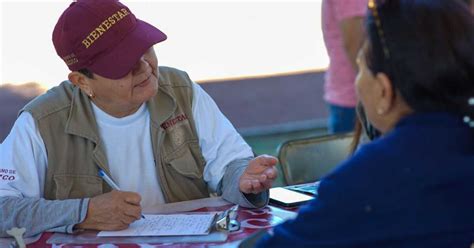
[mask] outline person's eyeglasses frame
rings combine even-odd
[[[385,36],[384,30],[383,30],[380,16],[378,10],[377,0],[369,0],[368,3],[368,8],[371,12],[372,16],[374,17],[375,23],[377,30],[378,36],[379,36],[383,51],[385,59],[388,60],[390,59],[390,52],[388,48]]]

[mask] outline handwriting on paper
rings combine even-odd
[[[97,235],[103,237],[122,236],[167,236],[190,235],[204,235],[209,234],[211,225],[212,226],[215,215],[213,212],[208,214],[182,214],[160,215],[145,215],[145,218],[132,223],[127,229],[119,231],[102,231]]]

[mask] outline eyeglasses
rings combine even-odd
[[[389,51],[382,26],[381,20],[378,11],[377,0],[369,0],[368,3],[368,7],[374,17],[378,35],[379,35],[385,58],[386,60],[390,59],[390,51]]]
[[[389,51],[387,40],[382,26],[381,17],[379,14],[377,2],[380,3],[384,3],[390,0],[368,0],[368,7],[375,21],[375,24],[383,52],[383,57],[386,63],[386,67],[384,72],[390,75],[393,84],[395,85],[398,73],[398,69],[395,62],[391,56],[390,49]],[[394,95],[398,95],[397,91],[394,91]]]

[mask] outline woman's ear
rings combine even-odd
[[[92,89],[90,86],[90,81],[86,76],[81,73],[76,71],[73,71],[68,74],[68,78],[71,83],[76,86],[80,88],[83,92],[92,97],[94,94]]]
[[[377,87],[379,88],[379,98],[377,102],[376,103],[376,112],[378,115],[382,115],[388,113],[394,106],[395,101],[394,97],[395,95],[394,88],[391,81],[385,73],[377,73],[376,78]]]

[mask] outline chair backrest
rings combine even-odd
[[[348,157],[350,150],[350,144],[353,138],[353,133],[346,133],[348,134],[331,135],[292,140],[282,143],[278,149],[279,150],[278,154],[279,160],[283,173],[287,185],[292,185],[317,181],[331,170],[342,161]]]

